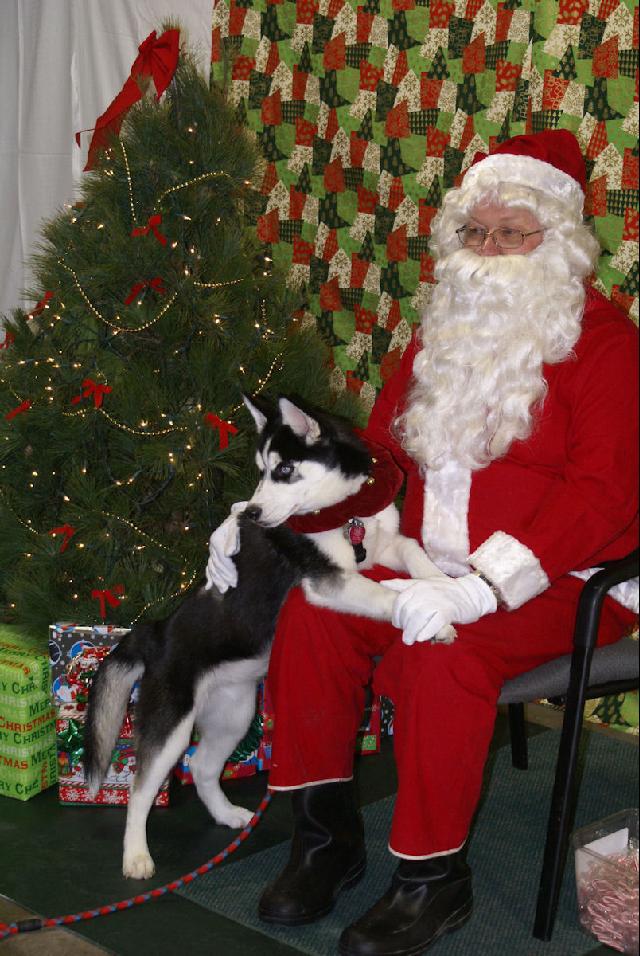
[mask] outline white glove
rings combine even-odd
[[[210,589],[213,585],[221,593],[225,593],[228,589],[237,586],[237,568],[231,557],[239,552],[240,544],[240,538],[237,520],[237,515],[245,509],[247,502],[243,501],[232,505],[230,514],[212,533],[209,540],[209,557],[206,568],[206,589]]]
[[[431,640],[445,625],[473,623],[486,614],[495,612],[497,608],[496,596],[490,587],[478,576],[471,573],[458,578],[438,578],[430,580],[393,579],[380,582],[386,587],[399,592],[395,600],[392,613],[392,622],[394,626],[403,630],[403,642],[408,645]]]

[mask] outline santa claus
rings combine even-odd
[[[393,625],[340,614],[307,604],[301,592],[292,592],[280,616],[268,677],[275,713],[270,789],[292,791],[294,830],[291,859],[260,900],[261,919],[289,925],[316,921],[331,909],[338,894],[360,877],[366,864],[363,830],[353,791],[353,752],[368,682],[394,702],[394,748],[399,781],[388,847],[399,863],[389,889],[339,940],[343,956],[416,954],[470,917],[472,906],[471,874],[464,855],[504,681],[570,650],[579,581],[603,560],[625,556],[637,543],[637,332],[632,323],[589,284],[599,246],[583,219],[586,169],[574,135],[558,130],[513,138],[472,164],[459,187],[448,192],[431,234],[437,282],[417,335],[375,405],[365,434],[388,450],[407,475],[401,531],[417,539],[449,578],[434,582],[399,579],[382,567],[365,573],[396,591]],[[633,620],[633,614],[610,596],[603,613],[599,644],[616,641]],[[452,645],[433,643],[435,632],[453,622],[459,635]]]

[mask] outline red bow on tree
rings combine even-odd
[[[132,229],[131,235],[135,237],[137,236],[148,235],[151,230],[156,238],[162,245],[166,245],[167,241],[167,237],[159,231],[159,226],[162,221],[162,217],[160,214],[156,214],[148,218],[147,226]]]
[[[124,305],[129,305],[137,296],[141,291],[147,287],[154,289],[158,294],[166,294],[166,290],[162,285],[163,279],[160,277],[156,277],[149,280],[144,280],[133,285],[128,296],[124,301]]]
[[[15,340],[15,336],[10,330],[6,329],[5,332],[5,336],[2,342],[0,342],[0,350],[8,348]]]
[[[92,599],[97,599],[100,603],[100,615],[103,620],[106,616],[106,605],[112,608],[118,607],[120,596],[124,594],[124,585],[118,584],[111,589],[105,589],[101,590],[97,589],[92,590],[91,595]]]
[[[174,75],[177,64],[179,48],[179,31],[172,28],[157,38],[155,30],[142,42],[138,49],[138,54],[131,68],[130,75],[123,87],[103,114],[97,119],[89,148],[85,171],[92,169],[95,163],[98,152],[109,145],[111,138],[118,135],[123,121],[128,111],[143,95],[138,82],[138,77],[149,76],[153,79],[158,99],[166,89]],[[80,133],[76,133],[76,142],[80,146]]]
[[[89,397],[93,396],[94,403],[94,407],[99,408],[102,404],[104,396],[113,390],[110,386],[98,383],[90,378],[86,378],[82,383],[83,391],[81,395],[76,396],[71,399],[72,404],[76,404],[80,402],[83,397]]]
[[[42,312],[51,298],[53,297],[53,293],[50,291],[46,291],[44,296],[28,314],[27,318],[30,320],[34,318]]]
[[[25,400],[18,406],[6,414],[5,415],[5,420],[10,421],[14,418],[19,414],[25,412],[30,408],[32,404],[31,400]]]
[[[61,534],[64,536],[64,540],[60,548],[60,553],[63,553],[67,548],[71,538],[75,534],[77,529],[68,524],[64,524],[64,525],[53,528],[49,530],[48,534],[54,536]]]
[[[229,440],[229,434],[236,434],[238,430],[232,423],[223,420],[213,413],[207,413],[204,417],[206,422],[213,428],[219,430],[219,448],[222,450],[227,448]]]

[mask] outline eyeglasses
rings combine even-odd
[[[489,231],[484,228],[467,225],[455,230],[460,242],[463,247],[476,248],[482,247],[488,238],[491,238],[495,245],[502,250],[510,250],[520,248],[527,237],[545,232],[544,228],[528,232],[523,232],[507,227],[502,227]]]

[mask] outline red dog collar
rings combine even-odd
[[[331,530],[342,527],[353,517],[368,517],[381,511],[395,500],[404,480],[404,474],[387,449],[373,442],[364,434],[357,431],[358,436],[366,445],[371,454],[372,466],[370,475],[357,492],[337,504],[309,514],[292,516],[286,523],[296,533],[313,533]]]

